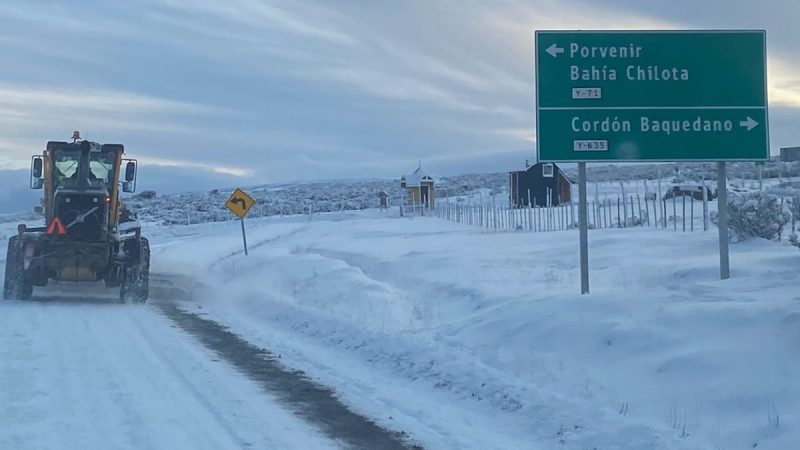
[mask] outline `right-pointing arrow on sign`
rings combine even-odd
[[[565,51],[564,48],[559,47],[554,43],[545,50],[548,53],[554,58]]]
[[[740,126],[748,128],[747,129],[747,131],[751,131],[754,128],[760,124],[749,116],[744,121],[740,121]]]

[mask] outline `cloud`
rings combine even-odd
[[[127,113],[142,114],[157,112],[184,114],[191,114],[219,112],[219,110],[211,107],[194,103],[179,101],[120,91],[86,89],[78,87],[73,88],[61,87],[41,87],[18,85],[0,84],[0,110],[26,111],[38,109],[70,109],[74,111],[93,111],[106,113],[120,111]]]
[[[255,173],[253,169],[228,166],[219,164],[197,162],[189,160],[175,160],[164,158],[147,156],[137,159],[144,166],[171,167],[176,167],[184,169],[195,169],[217,174],[230,175],[238,177],[252,177]]]
[[[5,130],[0,145],[0,167],[28,167],[29,157],[49,139],[57,139],[78,128],[90,139],[124,143],[144,164],[164,171],[191,164],[191,172],[275,181],[300,178],[356,177],[400,173],[421,158],[439,165],[440,172],[455,173],[462,167],[505,170],[511,162],[531,157],[535,140],[534,29],[635,29],[697,28],[729,22],[747,26],[750,16],[736,22],[734,7],[713,16],[705,3],[694,5],[704,13],[689,18],[668,4],[633,0],[577,1],[543,0],[432,0],[424,2],[359,1],[350,2],[251,0],[138,0],[133,3],[77,0],[67,3],[8,3],[0,5],[5,27],[0,31],[0,49],[13,64],[0,65],[0,126]],[[800,135],[791,125],[800,114],[800,69],[791,57],[796,27],[778,12],[770,12],[768,25],[782,27],[770,37],[769,89],[773,142],[799,141]]]
[[[239,25],[244,25],[254,29],[267,28],[279,29],[291,33],[324,41],[333,44],[350,46],[355,45],[359,42],[348,34],[322,20],[331,18],[332,12],[326,8],[317,6],[313,8],[305,8],[302,12],[295,13],[284,7],[279,7],[271,3],[254,0],[231,0],[224,2],[209,0],[157,0],[162,4],[176,10],[191,14],[205,14],[213,17],[226,19]],[[297,8],[301,4],[297,3],[293,6]]]
[[[791,64],[788,59],[784,59],[778,56],[770,56],[768,66],[768,83],[769,89],[768,93],[770,105],[796,108],[800,108],[800,65],[796,64]]]
[[[493,131],[499,136],[510,138],[528,143],[535,144],[536,142],[536,134],[534,129],[524,128],[520,128],[518,129],[500,129]]]
[[[113,135],[120,133],[176,133],[187,134],[199,132],[195,126],[187,124],[187,118],[202,116],[232,114],[229,110],[212,107],[200,104],[122,91],[103,90],[78,87],[65,87],[18,85],[3,83],[0,87],[0,126],[6,129],[8,138],[0,142],[3,155],[0,159],[0,168],[18,168],[26,165],[25,160],[32,152],[38,151],[46,140],[66,138],[73,129],[82,130],[85,138],[104,137],[114,140]]]

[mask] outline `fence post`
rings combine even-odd
[[[635,209],[634,208],[633,197],[631,194],[629,198],[630,198],[631,210],[631,218],[633,218]],[[630,224],[630,226],[635,226],[635,224]],[[641,212],[638,214],[641,215]],[[624,202],[624,199],[623,200]]]
[[[598,229],[603,228],[605,228],[603,224],[604,222],[604,217],[605,213],[603,207],[603,203],[599,202],[599,199],[596,203],[595,201],[596,219],[597,219],[596,226]]]
[[[539,223],[540,231],[546,231],[547,226],[547,222],[545,214],[546,208],[547,207],[538,207],[539,213]]]
[[[695,200],[693,196],[691,199],[691,206],[690,204],[691,214],[690,231],[694,232],[694,202]]]
[[[704,177],[702,179],[703,201],[703,230],[708,232],[708,194]]]
[[[658,194],[656,193],[653,200],[653,209],[654,221],[653,225],[657,228],[659,227],[659,223],[658,208]]]
[[[674,231],[677,231],[677,219],[676,214],[677,216],[676,209],[676,198],[673,194],[672,201],[673,199],[673,213]]]
[[[533,230],[534,229],[533,222],[533,206],[531,202],[530,190],[528,190],[528,220],[529,230]]]
[[[571,213],[571,205],[568,203],[564,205],[564,209],[565,209],[564,213],[566,225],[566,229],[568,230],[572,228]],[[588,200],[587,202],[587,227],[588,225]]]
[[[682,195],[682,231],[685,232],[686,230],[686,219],[685,221],[686,215],[686,195]]]
[[[610,208],[609,204],[609,200],[608,198],[604,198],[602,204],[602,219],[601,219],[605,224],[604,228],[609,228]]]
[[[624,182],[620,180],[621,193],[622,197],[623,215],[624,213],[623,220],[624,227],[628,227],[628,217],[627,206],[625,198],[625,191]]]
[[[508,206],[511,211],[511,215],[512,221],[511,220],[512,229],[515,230],[517,229],[520,222],[519,218],[517,217],[519,214],[519,209],[520,208]]]
[[[570,198],[569,206],[570,218],[570,229],[575,223],[574,204]],[[588,217],[587,218],[587,225],[588,223]],[[587,216],[588,216],[588,212],[587,211]]]

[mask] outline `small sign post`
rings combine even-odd
[[[245,228],[244,219],[250,210],[255,205],[255,200],[238,187],[231,195],[225,204],[228,209],[240,219],[241,223],[244,251],[244,252],[247,257],[248,252]]]

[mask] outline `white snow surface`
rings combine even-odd
[[[320,432],[289,412],[256,384],[217,358],[148,305],[121,305],[108,302],[99,290],[96,295],[64,297],[59,293],[45,301],[0,302],[0,449],[202,449],[280,448],[284,449],[339,448]]]
[[[732,280],[718,281],[717,231],[685,233],[643,228],[590,231],[591,295],[579,296],[578,239],[576,231],[491,233],[433,218],[395,218],[373,211],[305,217],[248,220],[249,257],[243,254],[238,222],[149,228],[153,250],[153,271],[190,276],[198,282],[194,300],[183,304],[188,311],[201,311],[254,343],[281,355],[283,362],[334,388],[345,403],[386,426],[403,431],[430,449],[750,449],[795,449],[800,441],[800,358],[800,299],[796,289],[800,252],[786,243],[754,240],[731,245]]]
[[[334,388],[344,402],[383,425],[403,432],[430,449],[795,449],[799,441],[800,376],[800,298],[795,289],[800,252],[786,243],[755,239],[731,245],[732,280],[718,281],[716,231],[684,233],[645,228],[590,230],[591,295],[579,296],[577,233],[489,232],[432,218],[398,218],[374,211],[247,220],[250,256],[242,253],[239,223],[229,222],[187,226],[149,226],[155,273],[183,275],[197,282],[194,299],[181,305],[224,324],[253,343],[281,355],[281,361]],[[286,412],[258,387],[147,306],[106,304],[91,296],[68,300],[57,296],[50,302],[0,302],[0,448],[268,448],[329,448],[333,446],[317,430]],[[0,237],[12,234],[17,224],[0,224]]]

